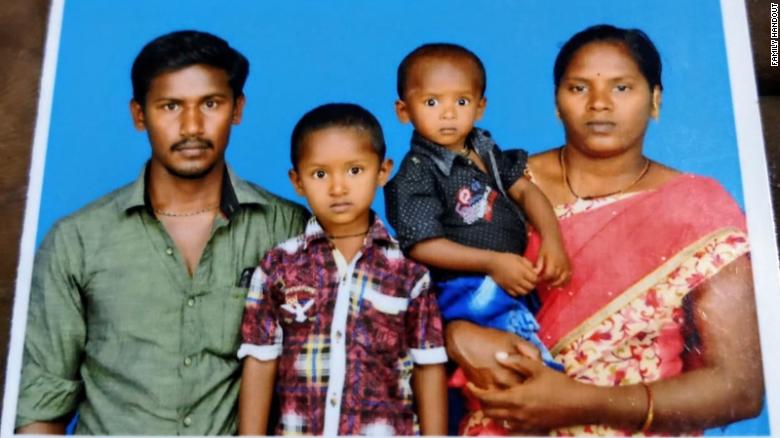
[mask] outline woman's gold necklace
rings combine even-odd
[[[633,187],[641,181],[648,172],[652,162],[645,156],[645,163],[643,168],[636,178],[626,186],[616,191],[600,195],[584,196],[578,195],[573,188],[568,177],[564,156],[564,145],[559,150],[559,160],[562,173],[563,182],[573,196],[578,199],[586,200],[590,200],[612,196],[624,193],[625,192]]]

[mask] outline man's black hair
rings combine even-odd
[[[624,45],[637,65],[640,71],[647,81],[651,91],[657,86],[661,89],[663,88],[661,79],[662,67],[660,55],[654,44],[644,32],[638,29],[625,29],[606,24],[601,24],[586,28],[571,37],[561,48],[556,58],[553,71],[555,90],[557,91],[562,78],[572,59],[581,48],[590,43],[599,42],[614,42]]]
[[[450,43],[428,43],[418,47],[404,57],[398,67],[397,74],[397,91],[399,99],[404,99],[407,85],[409,72],[415,63],[425,58],[466,59],[472,62],[477,67],[480,93],[483,97],[486,89],[486,70],[481,60],[476,54],[462,46]]]
[[[249,62],[243,55],[233,48],[224,40],[209,33],[191,30],[182,30],[162,35],[145,45],[136,58],[132,66],[131,75],[133,90],[133,99],[142,106],[145,106],[146,95],[153,79],[161,74],[182,69],[193,65],[202,64],[222,69],[227,73],[229,84],[232,90],[234,99],[243,95],[243,88],[249,72]]]
[[[304,114],[294,127],[291,138],[291,148],[290,157],[293,168],[297,168],[302,152],[302,145],[305,137],[314,132],[325,129],[335,127],[351,128],[366,132],[370,137],[372,146],[381,161],[385,159],[386,147],[383,132],[378,120],[367,110],[358,105],[349,103],[329,103],[317,107]]]

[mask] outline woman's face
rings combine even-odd
[[[556,105],[565,129],[567,144],[591,156],[602,157],[612,156],[633,148],[641,148],[649,117],[657,117],[661,96],[660,86],[650,91],[647,80],[642,74],[627,48],[622,43],[605,41],[589,43],[576,52],[565,71],[556,93]]]

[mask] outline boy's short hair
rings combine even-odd
[[[382,129],[377,119],[369,111],[358,105],[349,103],[329,103],[317,107],[304,114],[294,127],[291,137],[291,162],[294,169],[296,169],[301,156],[302,145],[306,136],[316,131],[334,127],[350,128],[365,132],[369,135],[373,149],[381,161],[385,159],[386,146]]]
[[[249,72],[249,63],[246,57],[232,47],[224,40],[209,33],[191,30],[184,30],[165,34],[153,40],[145,45],[135,59],[131,71],[131,77],[133,89],[133,100],[144,106],[148,90],[153,79],[161,74],[182,69],[193,65],[204,64],[224,70],[227,74],[229,84],[232,90],[234,99],[243,95],[243,88]]]
[[[397,72],[397,91],[399,99],[403,99],[406,89],[409,73],[413,66],[419,61],[425,58],[466,59],[474,63],[477,69],[479,76],[479,83],[480,93],[483,97],[486,89],[486,70],[481,60],[476,54],[462,46],[450,43],[428,43],[418,47],[408,54],[404,58],[399,65]]]

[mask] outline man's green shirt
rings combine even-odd
[[[221,207],[195,273],[190,278],[184,260],[163,227],[150,211],[143,174],[137,181],[106,196],[57,223],[44,240],[36,256],[31,291],[19,401],[17,407],[17,427],[36,421],[54,420],[78,411],[80,415],[76,434],[145,434],[166,435],[189,434],[233,434],[236,429],[236,407],[240,370],[237,354],[245,296],[252,272],[265,252],[279,242],[302,232],[308,215],[305,209],[242,180],[228,170],[223,184]]]

